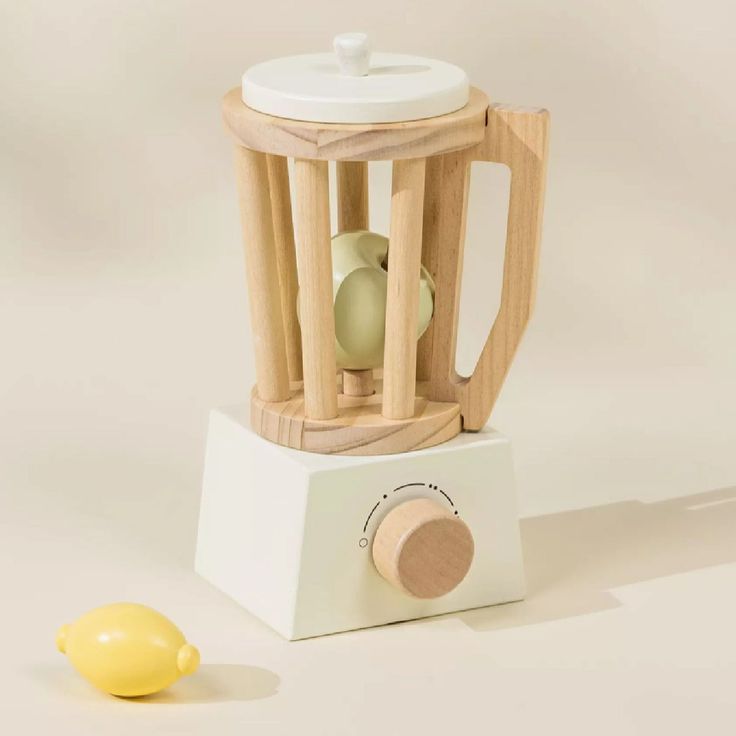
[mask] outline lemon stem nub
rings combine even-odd
[[[194,673],[198,667],[200,660],[200,654],[195,646],[188,644],[184,644],[179,650],[177,656],[177,667],[183,675],[188,675]]]
[[[56,646],[59,652],[66,653],[66,642],[69,629],[69,625],[64,624],[60,627],[56,635]]]

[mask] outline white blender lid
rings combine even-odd
[[[273,116],[311,122],[334,123],[387,123],[416,120],[448,114],[464,107],[469,99],[469,84],[465,71],[451,64],[428,58],[392,53],[370,53],[367,36],[361,33],[348,33],[335,36],[333,53],[310,54],[279,58],[258,64],[247,70],[242,78],[242,101],[251,108]]]

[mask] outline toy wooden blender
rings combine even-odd
[[[493,104],[456,66],[429,58],[370,52],[365,34],[341,34],[334,39],[334,52],[280,58],[253,66],[224,98],[224,122],[234,140],[257,380],[249,405],[211,412],[196,559],[199,573],[286,637],[295,639],[517,600],[523,596],[524,580],[509,440],[485,426],[533,308],[547,156],[548,112]],[[507,165],[511,175],[501,306],[473,373],[465,378],[454,371],[470,164],[476,160]],[[393,162],[389,237],[369,231],[368,161]],[[336,161],[338,234],[330,232],[329,161]]]

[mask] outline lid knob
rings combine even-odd
[[[333,45],[337,58],[341,74],[348,76],[368,76],[370,65],[370,52],[367,33],[343,33],[334,37]]]

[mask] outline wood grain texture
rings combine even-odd
[[[376,394],[365,397],[353,397],[340,393],[338,397],[338,417],[329,420],[315,421],[304,416],[304,396],[301,384],[293,384],[290,399],[282,402],[263,402],[254,390],[251,397],[251,427],[259,435],[275,443],[296,449],[327,454],[360,455],[374,455],[400,453],[441,444],[461,432],[459,405],[455,403],[431,402],[422,394],[424,386],[418,384],[412,419],[390,421],[381,415],[381,381],[376,380]]]
[[[372,369],[343,369],[342,376],[342,392],[347,396],[369,396],[373,394],[375,390],[375,383]]]
[[[490,105],[486,137],[482,144],[465,154],[470,160],[495,162],[507,165],[511,172],[511,177],[503,278],[500,308],[473,373],[468,379],[457,379],[455,397],[460,402],[465,430],[478,430],[484,426],[493,408],[532,312],[535,298],[545,188],[548,146],[549,116],[546,110],[517,108],[501,105]]]
[[[297,304],[298,282],[288,166],[286,158],[268,154],[267,161],[274,233],[274,240],[277,263],[289,378],[293,381],[302,379],[302,358],[301,335],[297,313]]]
[[[296,220],[299,237],[300,256],[298,260],[298,272],[300,288],[300,309],[305,397],[305,413],[308,418],[321,420],[334,418],[337,414],[337,397],[335,341],[328,172],[328,162],[298,159],[294,162],[296,191]]]
[[[493,104],[488,109],[488,124],[484,141],[472,148],[428,159],[425,193],[422,261],[436,283],[433,320],[419,343],[418,375],[428,383],[427,397],[439,401],[455,400],[460,403],[464,429],[472,431],[482,428],[488,420],[531,314],[534,302],[546,174],[549,120],[548,111]],[[500,308],[473,373],[469,378],[458,376],[455,367],[458,314],[463,261],[470,165],[474,160],[508,165],[511,176],[503,282]]]
[[[343,161],[391,160],[426,157],[473,146],[483,140],[488,99],[482,91],[471,87],[468,104],[462,109],[450,114],[422,120],[397,123],[373,124],[329,124],[298,121],[270,116],[248,108],[242,101],[240,87],[228,91],[223,102],[223,116],[226,127],[240,145],[268,153],[297,158]]]
[[[299,240],[298,277],[302,287],[302,364],[306,393],[288,386],[289,375],[295,379],[293,343],[288,340],[291,297],[275,298],[280,284],[291,290],[289,255],[288,176],[283,159],[270,159],[243,148],[238,148],[238,174],[256,357],[257,393],[252,402],[255,430],[274,442],[311,451],[362,454],[400,452],[441,443],[463,429],[479,430],[489,418],[534,306],[547,158],[549,119],[547,111],[492,104],[484,114],[484,139],[462,150],[448,149],[428,159],[410,157],[405,148],[395,154],[390,242],[384,382],[372,396],[337,395],[327,163],[313,158],[298,158],[295,164],[296,183],[295,218]],[[455,372],[458,309],[468,193],[469,167],[474,160],[508,165],[511,176],[502,294],[499,310],[472,376],[465,378]],[[418,348],[415,342],[420,259],[432,274],[436,287],[433,321]],[[362,185],[349,185],[350,173],[341,187],[346,193],[344,218],[361,218],[365,202]],[[392,158],[387,149],[368,147],[366,158]],[[351,375],[346,382],[349,391],[365,392],[360,380]],[[341,131],[351,146],[368,131]],[[385,143],[393,126],[370,131]],[[350,162],[351,156],[341,157],[339,145],[335,159]],[[365,164],[342,171],[363,172]],[[308,155],[319,158],[326,149]],[[275,212],[265,192],[270,192]]]
[[[419,498],[404,502],[390,510],[377,528],[372,547],[373,560],[378,572],[390,583],[403,592],[416,598],[429,599],[447,594],[459,585],[469,571],[474,555],[474,544],[472,535],[467,525],[455,516],[449,508],[427,498]]]
[[[338,218],[338,232],[369,229],[368,167],[367,161],[349,162],[338,161],[336,165],[338,204],[337,212]]]
[[[289,396],[289,381],[279,286],[278,269],[275,248],[267,162],[264,154],[238,146],[235,153],[243,238],[247,277],[258,395],[264,401],[281,401]]]
[[[396,160],[393,165],[391,212],[389,244],[385,341],[383,369],[383,415],[389,419],[404,419],[412,416],[414,409],[414,394],[416,379],[417,334],[423,217],[422,210],[425,180],[425,159]]]
[[[438,228],[441,191],[442,155],[426,158],[425,167],[425,189],[423,207],[422,247],[421,262],[433,278],[437,271],[437,262],[439,257],[440,243],[438,236]],[[425,381],[429,379],[431,367],[431,360],[434,341],[434,331],[432,319],[417,345],[417,380]]]
[[[425,186],[425,226],[423,230],[423,262],[435,282],[435,294],[433,318],[419,345],[421,356],[421,376],[430,382],[429,396],[434,400],[455,400],[455,362],[457,331],[469,180],[469,162],[463,151],[434,157],[430,166],[431,176],[427,178]]]

